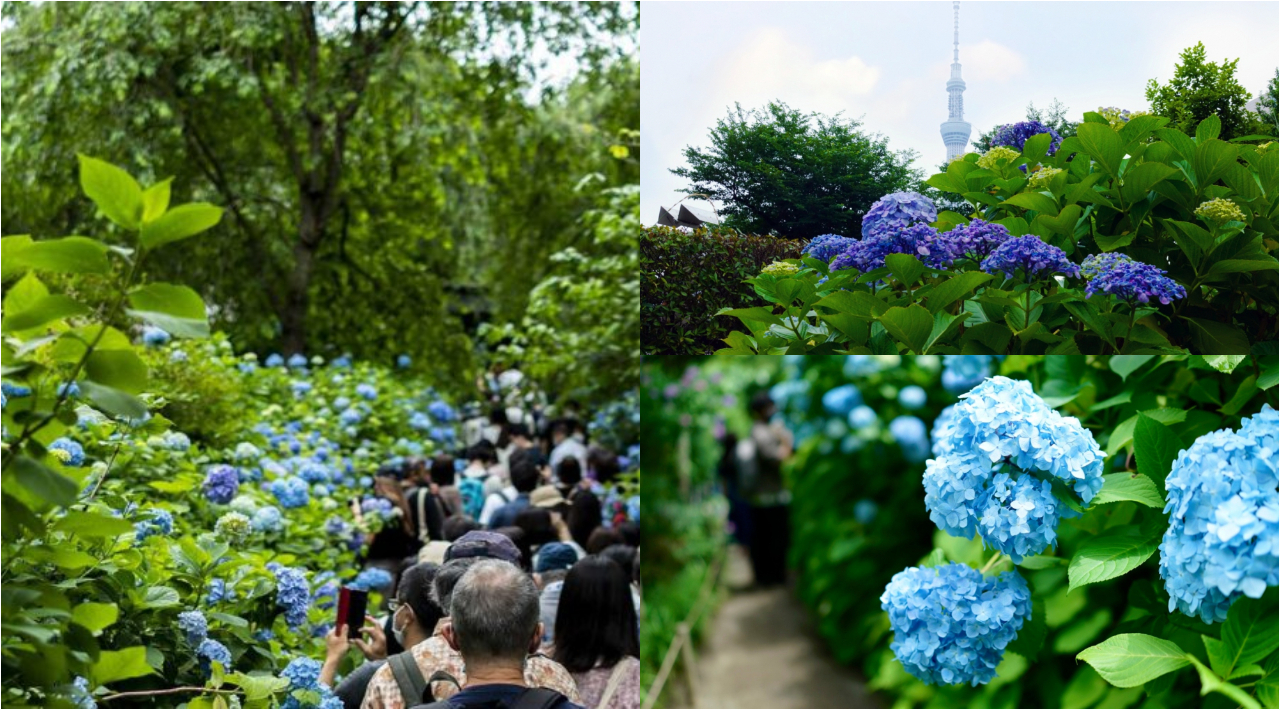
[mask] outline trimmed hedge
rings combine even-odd
[[[640,242],[641,260],[641,342],[644,355],[708,354],[724,346],[723,339],[733,330],[734,318],[717,318],[713,315],[720,309],[768,305],[743,280],[758,275],[763,267],[776,260],[800,258],[805,241],[746,235],[723,229],[698,229],[690,232],[668,226],[643,229]]]

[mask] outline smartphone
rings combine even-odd
[[[337,608],[337,622],[339,626],[346,624],[348,638],[359,636],[367,611],[368,595],[367,591],[344,586],[340,590]]]

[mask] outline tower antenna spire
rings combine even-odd
[[[958,63],[959,25],[959,0],[955,0],[953,3],[954,15],[954,29],[953,52],[953,62]]]
[[[966,85],[961,76],[961,67],[958,54],[959,38],[959,0],[953,0],[953,61],[951,68],[950,79],[947,84],[947,90],[949,97],[948,120],[941,125],[941,132],[947,151],[948,160],[954,159],[964,154],[971,132],[971,125],[963,120],[963,93]]]

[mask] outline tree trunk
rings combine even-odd
[[[314,197],[303,194],[301,201],[302,210],[297,241],[294,246],[294,262],[293,269],[288,278],[286,293],[280,318],[282,326],[282,347],[286,355],[306,354],[307,344],[307,334],[306,323],[309,304],[309,285],[313,273],[315,254],[323,236],[323,224],[319,216],[324,213]]]

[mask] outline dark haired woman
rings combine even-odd
[[[629,576],[614,560],[592,555],[575,564],[565,577],[555,624],[555,646],[553,658],[567,669],[576,681],[584,706],[595,708],[639,708],[640,702],[638,622],[630,591]]]

